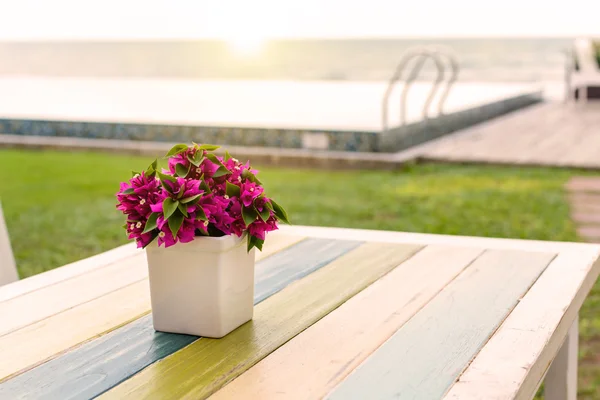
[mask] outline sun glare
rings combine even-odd
[[[249,35],[247,36],[241,36],[233,38],[229,38],[227,41],[231,50],[236,54],[242,56],[251,56],[256,55],[260,53],[265,43],[264,38]]]

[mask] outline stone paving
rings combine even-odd
[[[566,188],[571,206],[571,217],[577,227],[577,232],[581,239],[588,242],[600,243],[600,178],[594,177],[574,177],[566,183]]]

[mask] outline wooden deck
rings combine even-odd
[[[584,105],[553,103],[543,103],[476,126],[408,151],[423,160],[474,163],[481,163],[572,167],[590,169],[600,169],[600,102],[591,102]]]

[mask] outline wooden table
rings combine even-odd
[[[38,398],[57,399],[185,398],[190,399],[311,399],[327,397],[333,399],[531,399],[546,375],[547,399],[576,399],[577,313],[600,271],[600,245],[494,239],[325,228],[291,227],[272,234],[257,259],[254,320],[220,340],[156,332],[152,329],[145,254],[129,245],[0,288],[0,399]]]

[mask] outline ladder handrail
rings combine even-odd
[[[437,76],[431,88],[423,109],[423,119],[429,118],[429,109],[441,82],[444,80],[445,70],[445,65],[441,60],[441,56],[446,57],[449,62],[451,71],[451,76],[447,83],[444,91],[438,101],[437,108],[440,115],[443,113],[443,106],[447,98],[452,86],[458,77],[459,71],[459,65],[455,56],[449,51],[437,46],[438,47],[420,48],[416,48],[410,49],[405,52],[392,77],[390,80],[383,99],[382,116],[382,128],[385,133],[388,129],[388,106],[389,98],[395,85],[400,78],[409,61],[417,57],[420,57],[415,63],[408,78],[405,83],[401,97],[401,127],[406,123],[406,100],[410,86],[416,79],[426,61],[430,58],[434,61],[437,69]]]
[[[444,115],[443,107],[453,85],[458,79],[458,76],[460,72],[460,66],[457,58],[453,51],[448,48],[440,46],[436,46],[432,48],[437,54],[446,58],[450,66],[451,71],[451,75],[449,80],[447,81],[445,90],[440,97],[438,101],[438,115]]]

